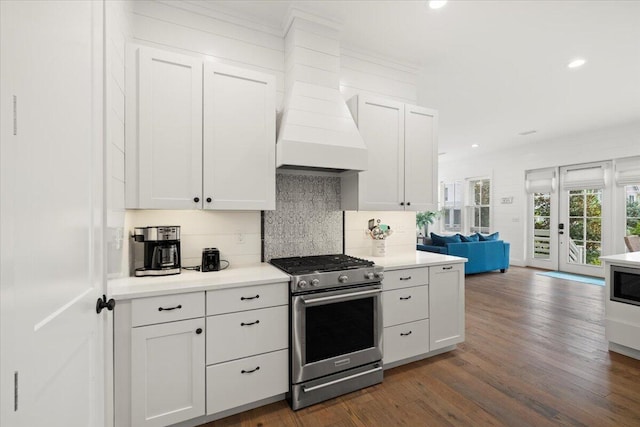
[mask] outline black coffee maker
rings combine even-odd
[[[135,241],[144,243],[144,267],[135,269],[135,276],[159,276],[180,274],[181,270],[180,239],[180,226],[151,226],[147,227],[135,227],[133,237]]]

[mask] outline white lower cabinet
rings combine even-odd
[[[465,300],[464,277],[464,264],[456,264],[442,265],[430,267],[430,305],[429,309],[431,322],[430,337],[430,347],[431,351],[453,345],[464,341],[465,335]]]
[[[240,286],[214,291],[173,294],[118,301],[114,317],[114,341],[115,427],[163,427],[195,419],[201,419],[203,423],[261,404],[262,399],[283,398],[289,387],[288,366],[288,283],[282,282],[252,286]]]
[[[232,410],[239,407],[283,394],[288,391],[289,382],[288,371],[288,334],[289,328],[288,299],[289,297],[287,283],[278,283],[251,287],[241,287],[224,290],[207,292],[207,366],[206,370],[207,386],[207,414],[210,415]]]
[[[206,370],[207,386],[207,413],[212,414],[216,413],[281,394],[288,390],[288,349],[277,351],[208,366]]]
[[[389,364],[429,352],[429,319],[417,321],[408,323],[384,328],[384,355],[383,364]]]
[[[452,263],[451,264],[422,267],[397,269],[384,272],[383,289],[383,362],[386,368],[417,360],[430,355],[464,341],[464,263]]]
[[[273,307],[215,316],[207,317],[207,365],[240,358],[249,355],[262,353],[288,348],[288,306],[283,306]]]
[[[383,281],[383,292],[382,296],[384,333],[383,334],[383,364],[387,365],[407,359],[413,358],[429,352],[429,267],[419,267],[417,268],[385,271],[385,277]]]
[[[184,320],[177,320],[144,326],[132,327],[130,334],[130,342],[131,426],[161,427],[200,416],[205,415],[205,336],[204,293],[171,296],[183,307],[191,307],[192,301],[201,308],[183,312],[186,316],[200,315],[200,317]],[[161,313],[170,307],[163,308],[164,298],[147,298],[133,301],[132,319],[151,319],[157,322],[163,320],[153,317],[155,313]],[[168,312],[171,317],[180,319],[180,309],[176,307]]]

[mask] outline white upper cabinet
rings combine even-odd
[[[368,149],[368,169],[357,174],[347,175],[342,178],[343,190],[342,208],[346,210],[404,210],[419,211],[436,209],[437,159],[437,113],[433,110],[383,99],[365,96],[356,96],[347,102]]]
[[[137,149],[137,158],[138,206],[131,207],[171,209],[194,209],[202,206],[201,194],[202,190],[202,62],[196,58],[149,48],[141,48],[138,52],[137,124],[138,128]]]
[[[127,208],[157,209],[275,210],[275,78],[271,75],[220,64],[206,64],[203,71],[202,59],[146,47],[137,47],[135,76],[131,75],[128,81],[127,122]]]
[[[417,211],[437,210],[438,152],[436,129],[437,125],[437,112],[427,108],[410,105],[405,105],[404,162],[404,177],[405,181],[404,196],[406,210]]]
[[[275,209],[275,78],[270,75],[220,64],[205,64],[204,79],[204,108],[203,185],[204,207],[214,209],[231,209],[264,210]]]

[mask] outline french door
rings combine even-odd
[[[567,272],[586,275],[604,277],[604,270],[599,258],[603,254],[610,253],[609,249],[611,232],[612,207],[610,186],[607,186],[611,169],[611,162],[601,162],[588,164],[560,167],[560,186],[558,198],[558,270]]]

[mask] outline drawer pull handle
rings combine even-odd
[[[160,307],[159,306],[158,311],[169,311],[177,309],[181,309],[182,307],[182,305],[178,305],[178,306],[166,308]]]
[[[249,326],[253,325],[261,323],[259,322],[261,321],[257,320],[254,322],[246,323],[242,322],[241,325],[242,326]]]
[[[447,266],[449,267],[444,267],[441,269],[446,270],[450,270],[454,267],[452,266]]]
[[[405,277],[400,277],[400,280],[404,281],[407,280],[411,280],[412,278],[412,276],[409,276]]]
[[[412,334],[412,331],[410,331],[406,333],[400,333],[400,336],[408,336]]]
[[[261,369],[260,368],[258,365],[257,367],[251,370],[241,370],[241,373],[244,374],[249,374],[257,371]]]
[[[258,293],[256,296],[252,297],[241,297],[242,302],[243,301],[245,300],[249,300],[258,299],[260,297]]]
[[[411,299],[412,296],[410,295],[411,296],[403,297],[398,298],[401,300],[407,300]]]

